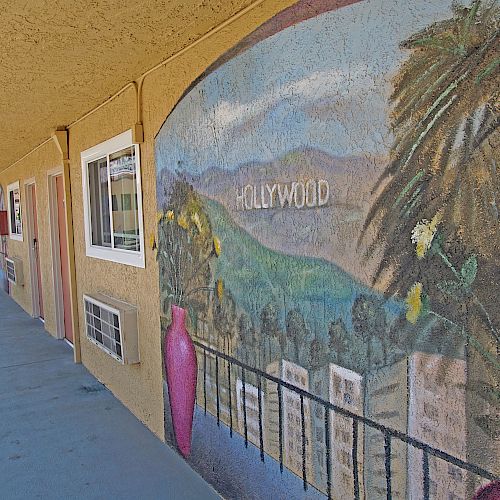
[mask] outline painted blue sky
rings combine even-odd
[[[337,156],[386,155],[393,139],[388,128],[387,101],[391,90],[389,82],[401,62],[408,54],[399,48],[400,42],[427,25],[451,15],[450,0],[367,0],[297,24],[261,42],[228,62],[197,84],[178,105],[163,125],[157,136],[156,151],[158,168],[200,172],[211,166],[233,169],[246,162],[266,162],[299,148],[318,148]]]

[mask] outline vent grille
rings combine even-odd
[[[85,296],[86,333],[88,338],[116,359],[123,362],[122,347],[122,339],[120,325],[120,318],[119,311],[114,310],[101,303],[95,302]]]

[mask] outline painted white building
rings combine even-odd
[[[326,493],[327,489],[327,471],[325,423],[325,406],[312,401],[311,406],[312,443],[312,456],[314,476],[312,482],[315,487]],[[310,392],[324,400],[329,402],[330,392],[330,366],[328,363],[310,371]]]
[[[391,366],[376,370],[367,376],[365,415],[384,425],[405,433],[429,445],[462,459],[466,460],[466,432],[465,401],[466,361],[418,352]],[[423,494],[422,452],[393,438],[391,442],[391,466],[393,497],[399,498],[422,499]],[[466,499],[465,473],[458,468],[442,460],[429,456],[430,498],[442,498],[448,500]],[[384,441],[381,433],[371,429],[366,432],[365,486],[374,499],[386,498],[386,484],[384,464]]]
[[[285,466],[302,478],[303,470],[302,425],[300,395],[290,390],[283,388],[282,397],[283,427],[283,462]],[[279,413],[277,384],[267,380],[266,394],[267,398],[267,406],[266,421],[268,432],[266,442],[266,451],[276,458],[279,458]],[[272,362],[267,367],[267,373],[277,377],[286,382],[304,390],[309,390],[309,377],[306,369],[296,364],[286,360]],[[313,479],[310,400],[304,397],[304,416],[306,476],[309,482]]]
[[[243,385],[242,380],[237,379],[236,386],[237,413],[239,433],[243,436],[245,435],[245,411],[246,413],[246,427],[248,440],[259,447],[260,443],[259,416],[259,403],[258,388],[251,384],[245,381],[245,391],[243,394]],[[264,395],[262,390],[261,394],[262,418],[264,420]],[[265,437],[265,425],[263,420],[262,424],[263,430],[263,440]]]
[[[365,416],[381,424],[405,433],[407,432],[408,412],[408,390],[407,377],[408,361],[406,357],[402,361],[373,371],[366,376],[365,383]],[[371,492],[371,497],[375,499],[386,499],[386,483],[384,437],[381,432],[366,426],[365,433],[365,458],[364,465],[365,473],[364,478],[365,490]],[[398,440],[391,440],[391,483],[393,498],[406,498],[407,484],[407,444]]]
[[[416,353],[409,358],[408,367],[409,400],[408,421],[408,434],[413,437],[466,461],[466,426],[465,403],[466,361],[432,354]],[[430,456],[429,461],[430,483],[430,498],[444,498],[448,500],[466,499],[466,479],[464,471],[444,461]],[[409,446],[408,453],[408,496],[412,499],[419,499],[423,497],[422,453]]]
[[[353,419],[341,415],[332,411],[330,412],[331,454],[332,491],[335,498],[353,498],[354,486],[354,475],[352,451],[353,447]],[[330,363],[329,368],[330,389],[329,394],[330,402],[357,415],[363,415],[363,376],[353,371]],[[363,455],[364,451],[363,440],[363,425],[358,425],[358,438],[357,457],[360,494],[363,497]]]

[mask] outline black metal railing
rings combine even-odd
[[[203,403],[197,402],[207,414],[207,357],[215,358],[215,415],[219,426],[221,419],[221,382],[219,374],[220,359],[227,363],[227,384],[228,414],[227,418],[231,437],[234,431],[234,419],[232,407],[234,402],[232,395],[232,372],[235,368],[241,372],[241,388],[244,444],[248,447],[249,440],[247,399],[248,373],[253,374],[257,387],[258,411],[258,443],[253,443],[260,449],[260,459],[265,462],[264,435],[264,420],[262,404],[262,379],[276,384],[278,408],[278,448],[276,458],[279,462],[280,469],[283,473],[284,457],[283,389],[288,390],[297,396],[300,402],[300,410],[302,469],[301,473],[304,491],[311,485],[317,487],[308,476],[307,451],[305,399],[323,407],[324,423],[324,443],[326,486],[326,496],[332,498],[332,449],[330,412],[352,420],[352,440],[351,457],[353,498],[359,500],[362,487],[359,466],[360,426],[380,432],[383,437],[383,450],[385,477],[385,491],[388,500],[393,497],[393,473],[391,469],[391,449],[395,440],[422,452],[422,490],[424,500],[429,500],[431,495],[431,475],[428,458],[432,456],[460,469],[476,476],[481,480],[499,480],[497,476],[482,468],[429,445],[404,433],[341,407],[275,376],[253,367],[198,341],[193,341],[203,360],[203,377],[199,379],[202,385]]]

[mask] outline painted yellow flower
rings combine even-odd
[[[167,220],[171,221],[174,220],[174,214],[173,210],[169,210],[166,212],[166,216]]]
[[[157,223],[160,223],[162,221],[163,217],[163,212],[159,211],[158,213],[157,211]]]
[[[150,236],[149,243],[152,250],[156,249],[156,239],[154,233],[151,233]]]
[[[218,279],[216,283],[216,291],[219,301],[222,301],[224,293],[224,285],[222,280],[220,279]]]
[[[180,214],[177,219],[177,222],[180,227],[186,230],[189,228],[189,222],[185,214]]]
[[[214,236],[213,239],[213,249],[215,253],[216,256],[219,257],[221,253],[221,243],[220,239],[216,236]]]
[[[415,324],[417,321],[422,311],[422,283],[416,282],[410,289],[407,294],[406,301],[405,299],[407,309],[406,314],[406,318],[410,323]]]
[[[201,234],[203,229],[200,217],[197,211],[195,213],[191,215],[191,219],[192,221],[195,225],[199,233]]]
[[[442,218],[439,212],[429,221],[424,219],[417,223],[412,232],[411,239],[414,244],[416,244],[416,254],[419,259],[423,258],[431,246],[439,224]]]

